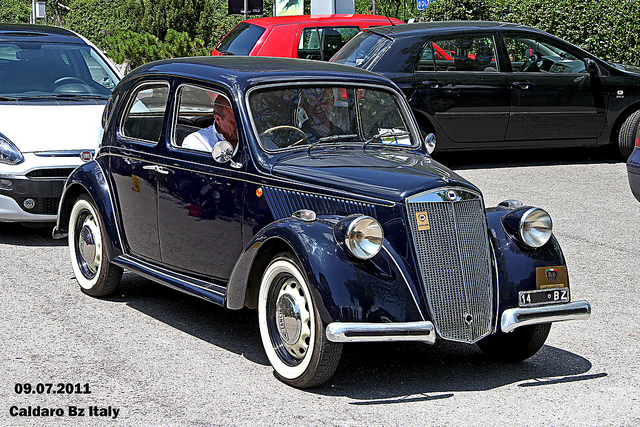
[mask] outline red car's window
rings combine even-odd
[[[247,23],[240,23],[230,32],[223,39],[216,47],[216,50],[223,54],[240,55],[248,55],[264,32],[266,29]]]
[[[453,71],[469,71],[492,72],[498,71],[496,60],[495,45],[492,37],[482,36],[466,36],[460,37],[435,40],[426,45],[417,67],[418,71]]]
[[[297,55],[298,58],[321,60],[327,61],[348,41],[360,31],[359,27],[310,27],[303,30],[300,39]]]

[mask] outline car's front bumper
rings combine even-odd
[[[434,344],[436,340],[436,335],[433,323],[428,321],[418,322],[386,323],[334,322],[326,327],[326,335],[329,341],[336,342],[373,342],[396,341],[417,341]],[[501,318],[500,328],[502,332],[510,332],[519,327],[538,324],[569,320],[580,320],[587,319],[591,313],[591,305],[586,301],[576,301],[563,304],[558,304],[535,307],[515,308],[505,310]]]

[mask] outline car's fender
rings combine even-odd
[[[556,238],[552,235],[548,242],[540,248],[534,249],[525,248],[518,243],[505,231],[502,221],[503,217],[509,213],[509,209],[499,207],[486,209],[490,237],[494,251],[497,269],[499,317],[505,309],[518,307],[518,297],[520,291],[536,290],[536,267],[547,267],[566,266],[566,262]]]
[[[113,260],[117,256],[123,253],[120,235],[117,224],[116,213],[112,195],[103,170],[98,161],[94,160],[76,168],[67,179],[58,209],[57,223],[53,231],[54,238],[62,238],[67,235],[70,215],[76,200],[83,194],[90,195],[103,221],[107,234],[108,243],[106,248],[109,260]]]
[[[228,286],[226,306],[237,310],[245,306],[254,307],[263,271],[274,255],[285,250],[293,252],[298,259],[317,301],[321,302],[318,307],[324,321],[328,323],[333,321],[400,322],[425,320],[408,285],[406,275],[400,269],[392,249],[386,242],[383,249],[372,259],[364,261],[353,259],[344,252],[334,240],[333,223],[320,220],[306,222],[290,217],[272,223],[260,231],[249,243],[233,270]]]

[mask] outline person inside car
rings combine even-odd
[[[187,135],[182,144],[182,147],[197,150],[211,152],[216,143],[222,141],[227,141],[232,145],[235,151],[238,140],[236,124],[234,114],[231,106],[228,100],[223,96],[219,96],[211,91],[209,94],[213,100],[213,105],[214,123],[210,126]]]
[[[323,137],[345,134],[344,130],[332,122],[330,118],[330,113],[334,103],[334,96],[332,88],[310,88],[301,90],[298,112],[297,111],[298,126],[307,136],[310,142],[314,142]]]

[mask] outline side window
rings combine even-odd
[[[156,143],[159,142],[163,126],[165,112],[167,104],[169,90],[169,86],[164,83],[155,83],[151,84],[143,85],[136,89],[129,102],[129,107],[122,122],[121,131],[122,136],[143,141]]]
[[[418,71],[435,71],[435,65],[434,60],[433,47],[431,41],[425,45],[424,50],[419,61],[417,68]]]
[[[302,30],[298,48],[297,57],[305,59],[328,60],[348,41],[361,30],[357,27],[309,27]]]
[[[556,45],[532,38],[527,37],[505,36],[504,40],[513,72],[536,72],[559,73],[585,73],[586,69],[585,62],[573,55],[563,48]]]
[[[489,36],[467,36],[433,40],[432,44],[428,44],[423,55],[429,55],[429,46],[433,55],[436,71],[464,71],[487,72],[498,72],[498,65],[496,59],[496,55],[495,44],[493,38]]]
[[[177,92],[177,104],[171,142],[173,146],[194,150],[210,152],[218,141],[228,141],[235,147],[237,143],[237,135],[234,115],[229,98],[219,92],[189,85],[182,85]]]

